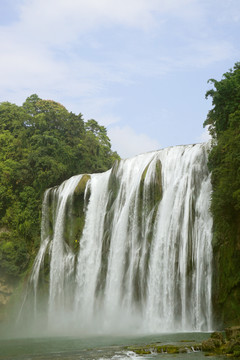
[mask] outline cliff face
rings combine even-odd
[[[231,223],[232,227],[231,232],[226,236],[222,236],[218,235],[217,239],[213,243],[214,264],[213,269],[213,306],[216,325],[225,327],[228,326],[238,325],[240,322],[240,230],[240,220]]]
[[[224,73],[220,81],[213,79],[208,80],[212,83],[213,88],[207,91],[206,97],[211,97],[213,107],[208,113],[204,126],[208,125],[208,129],[212,137],[212,147],[208,156],[208,163],[211,174],[212,182],[211,209],[213,220],[213,242],[214,264],[214,277],[213,284],[214,298],[213,296],[215,314],[218,321],[223,326],[236,324],[240,323],[240,208],[240,98],[240,63],[238,62],[228,72]]]
[[[15,288],[12,278],[11,280],[8,276],[0,275],[0,322],[1,322],[7,318],[7,306],[9,305],[11,297],[13,294]]]

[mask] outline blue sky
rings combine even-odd
[[[201,142],[207,139],[207,134],[202,125],[211,106],[211,100],[205,100],[205,93],[211,86],[206,82],[210,78],[221,79],[223,73],[232,68],[235,62],[240,61],[240,0],[42,0],[0,0],[0,101],[8,101],[21,105],[30,94],[37,93],[42,99],[50,99],[60,102],[70,111],[83,114],[85,120],[93,118],[106,127],[113,147],[123,158],[168,146]]]

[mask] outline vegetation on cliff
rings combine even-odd
[[[59,184],[73,175],[81,173],[90,173],[106,171],[119,156],[111,150],[111,145],[105,127],[101,126],[94,120],[84,121],[81,114],[77,115],[66,110],[64,106],[51,100],[43,100],[34,94],[27,98],[21,107],[8,102],[0,103],[0,235],[0,272],[8,276],[19,277],[28,269],[29,265],[34,258],[40,237],[40,226],[41,206],[43,194],[46,189]]]
[[[206,97],[211,96],[213,107],[209,112],[204,125],[209,127],[209,131],[213,138],[213,144],[212,149],[209,155],[209,167],[212,173],[212,181],[213,189],[211,207],[214,225],[213,229],[214,277],[214,309],[220,323],[231,324],[238,324],[240,321],[240,272],[239,268],[240,258],[240,63],[236,63],[234,68],[225,73],[220,81],[209,80],[215,87],[206,93]]]

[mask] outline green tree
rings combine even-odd
[[[210,79],[209,82],[213,84],[215,88],[207,91],[205,96],[207,99],[210,95],[212,98],[212,103],[213,107],[208,113],[207,118],[204,123],[204,126],[209,126],[209,131],[214,139],[218,139],[222,132],[228,129],[229,125],[229,116],[233,113],[240,108],[240,61],[234,65],[233,71],[231,68],[228,73],[224,73],[222,80],[218,81],[214,79]]]

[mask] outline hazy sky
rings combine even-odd
[[[92,118],[107,127],[113,150],[117,150],[121,157],[126,157],[167,146],[200,142],[207,138],[202,125],[211,106],[211,100],[205,100],[205,93],[211,86],[206,82],[210,78],[221,79],[223,73],[232,68],[235,62],[240,61],[240,0],[0,0],[0,101],[8,101],[21,105],[27,97],[34,93],[45,99],[51,99],[61,103],[69,110],[77,114],[82,113],[85,120]]]

